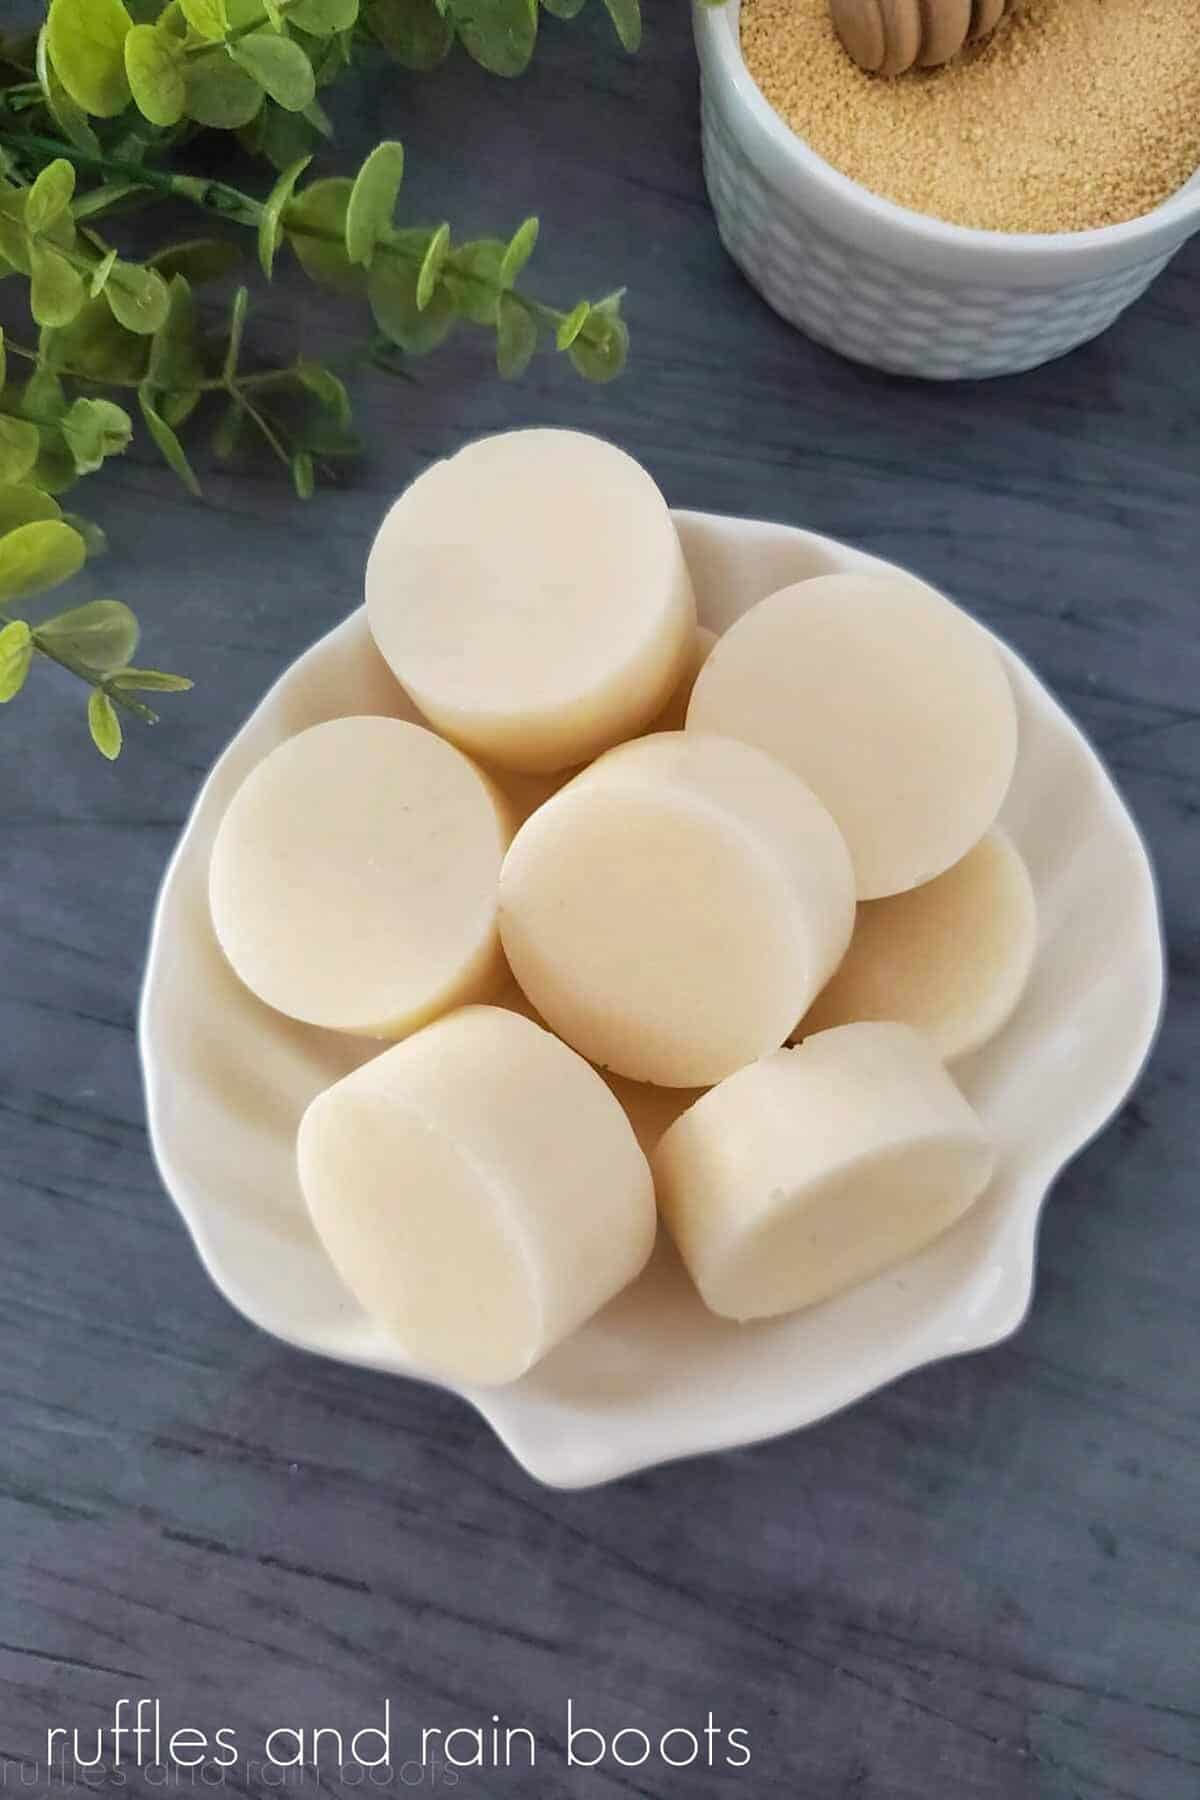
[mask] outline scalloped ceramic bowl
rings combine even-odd
[[[1014,1330],[1030,1304],[1038,1214],[1056,1173],[1108,1120],[1134,1081],[1153,1039],[1163,990],[1161,941],[1154,880],[1138,833],[1095,753],[1027,667],[1001,644],[1018,698],[1022,737],[1016,777],[1001,818],[1029,863],[1040,904],[1041,940],[1032,982],[1013,1020],[999,1037],[954,1071],[999,1144],[999,1171],[988,1193],[964,1220],[922,1254],[846,1295],[790,1317],[739,1327],[707,1313],[663,1238],[643,1277],[525,1377],[505,1389],[461,1389],[532,1476],[558,1487],[582,1487],[677,1457],[744,1444],[809,1424],[930,1360],[988,1346]],[[309,1224],[295,1170],[294,1133],[309,1099],[380,1046],[299,1026],[266,1008],[238,983],[217,947],[207,908],[208,857],[221,814],[243,777],[280,740],[315,722],[350,712],[407,712],[406,702],[373,648],[361,608],[288,668],[220,758],[199,796],[162,884],[152,936],[139,1025],[151,1142],[164,1180],[214,1281],[234,1306],[267,1332],[309,1351],[400,1375],[419,1375],[343,1288]],[[781,526],[687,513],[677,515],[704,622],[720,631],[767,592],[811,574],[888,566],[830,540]]]
[[[1155,210],[1121,224],[1086,231],[1037,234],[968,229],[910,210],[868,190],[830,165],[776,114],[746,68],[740,49],[740,0],[714,5],[698,0],[692,11],[701,73],[703,170],[722,242],[748,278],[778,314],[823,344],[856,361],[927,379],[978,379],[1031,369],[1097,336],[1139,297],[1200,225],[1200,171]]]

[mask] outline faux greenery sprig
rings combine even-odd
[[[536,43],[538,0],[51,0],[42,30],[24,44],[0,46],[0,274],[27,282],[30,342],[9,336],[0,411],[0,703],[15,697],[38,655],[52,659],[88,683],[91,736],[108,757],[120,750],[120,711],[154,719],[136,692],[187,687],[182,678],[131,666],[138,624],[121,602],[103,600],[38,623],[13,615],[13,603],[66,581],[103,535],[60,509],[56,497],[130,444],[136,413],[166,462],[193,493],[201,490],[183,438],[208,401],[221,405],[209,441],[222,460],[255,441],[288,469],[297,494],[306,499],[336,460],[356,450],[348,391],[335,369],[302,356],[278,368],[244,366],[249,289],[238,285],[219,335],[206,328],[195,290],[236,268],[242,253],[227,237],[186,239],[136,260],[107,238],[111,220],[158,200],[181,201],[244,232],[267,281],[285,244],[313,282],[366,305],[369,358],[385,367],[434,349],[461,323],[493,332],[498,373],[518,377],[542,343],[554,345],[587,380],[608,381],[623,369],[629,344],[618,292],[560,310],[528,294],[523,279],[539,230],[531,216],[510,236],[454,242],[448,222],[420,226],[396,219],[405,161],[399,142],[379,143],[354,175],[307,179],[314,154],[332,130],[317,94],[364,49],[384,48],[409,68],[432,69],[457,40],[490,71],[513,76],[526,66]],[[178,156],[201,130],[229,130],[279,171],[263,196],[179,168]],[[625,47],[635,48],[641,31],[637,0],[603,0]],[[556,16],[573,17],[583,0],[541,0]]]

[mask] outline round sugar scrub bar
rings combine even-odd
[[[378,647],[415,704],[438,730],[471,752],[519,772],[542,773],[577,765],[643,729],[667,702],[691,654],[696,624],[692,588],[673,520],[654,481],[631,457],[600,439],[572,431],[533,429],[486,438],[426,470],[393,505],[374,540],[365,576],[368,619]]]
[[[750,609],[720,639],[697,678],[687,717],[687,727],[741,738],[775,755],[805,780],[835,817],[851,850],[860,899],[873,899],[919,886],[958,861],[994,822],[1012,776],[1018,743],[1015,703],[999,654],[980,626],[945,598],[912,577],[844,574],[817,577],[781,590]]]
[[[393,1333],[416,1364],[455,1381],[493,1385],[515,1379],[636,1276],[649,1256],[657,1227],[650,1167],[619,1104],[587,1062],[541,1027],[511,1011],[481,1005],[454,1012],[359,1068],[312,1101],[301,1123],[297,1148],[301,1185],[318,1232],[339,1274],[367,1312]]]
[[[423,727],[393,718],[344,717],[314,726],[276,747],[243,781],[218,829],[210,869],[210,902],[217,937],[236,974],[264,1002],[304,1022],[353,1033],[399,1038],[454,1005],[486,995],[503,974],[496,924],[499,868],[513,829],[506,808],[491,784],[462,753]]]
[[[600,1068],[663,1087],[706,1086],[782,1043],[844,954],[853,924],[853,878],[848,852],[828,812],[794,774],[752,746],[699,733],[677,732],[642,738],[610,751],[543,805],[518,831],[501,870],[500,933],[513,975],[548,1025]]]
[[[1021,857],[1005,834],[994,828],[959,862],[931,882],[901,894],[860,904],[849,951],[797,1030],[797,1037],[855,1021],[899,1020],[920,1030],[940,1057],[950,1060],[978,1049],[1003,1027],[1015,1008],[1031,972],[1037,939],[1036,905],[1030,878]]]
[[[698,1100],[662,1137],[651,1159],[661,1211],[703,1299],[712,1311],[739,1321],[776,1315],[831,1297],[915,1253],[958,1219],[987,1186],[994,1157],[982,1125],[922,1036],[902,1024],[856,1024],[814,1035],[796,1049],[782,1050],[739,1072]]]

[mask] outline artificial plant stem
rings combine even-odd
[[[147,165],[90,151],[70,143],[33,134],[0,129],[0,144],[43,160],[43,164],[61,159],[68,160],[75,168],[107,176],[118,175],[139,187],[157,192],[165,197],[180,198],[243,224],[257,228],[262,212],[261,204],[231,185],[208,179],[176,174]]]
[[[41,638],[37,626],[30,626],[30,632],[34,650],[92,687],[104,690],[113,704],[151,724],[158,722],[158,716],[147,706],[107,684],[106,677],[88,668],[65,653],[48,646]],[[0,623],[15,623],[14,615],[0,609]]]
[[[244,415],[252,421],[278,459],[286,465],[291,461],[287,450],[263,413],[252,405],[239,390],[237,385],[230,383],[225,390]]]
[[[242,389],[257,388],[287,381],[295,375],[297,365],[293,363],[282,367],[258,371],[247,375],[239,375],[231,385],[223,376],[210,377],[189,384],[192,391],[204,393],[225,392],[237,400]],[[109,374],[99,378],[94,374],[64,365],[55,364],[52,371],[61,378],[107,387],[136,391],[145,386],[145,376],[127,377]],[[16,342],[6,336],[4,342],[6,352],[23,360],[39,365],[44,361],[39,352]]]
[[[63,156],[76,167],[109,176],[116,174],[166,197],[184,199],[233,222],[257,229],[263,212],[262,204],[240,190],[222,182],[178,174],[93,153],[53,139],[0,129],[0,144],[51,161]],[[503,290],[537,322],[555,327],[567,316],[560,310],[530,298],[515,289]],[[343,244],[342,233],[303,221],[286,220],[287,233],[338,246]],[[376,254],[393,255],[418,268],[425,254],[383,241],[376,247]],[[470,271],[455,270],[456,278],[498,299],[501,287]],[[588,337],[586,323],[581,336]]]

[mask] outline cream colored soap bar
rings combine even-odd
[[[943,1059],[953,1059],[979,1049],[1007,1023],[1028,980],[1038,939],[1036,906],[1030,877],[1019,854],[1005,834],[994,828],[958,863],[928,884],[899,895],[860,904],[849,952],[801,1024],[797,1037],[859,1020],[900,1020],[920,1030]]]
[[[620,1107],[594,1069],[549,1033],[516,1013],[492,1007],[469,1007],[448,1016],[365,1064],[314,1100],[301,1122],[298,1144],[300,1182],[318,1232],[338,1272],[365,1310],[387,1327],[421,1368],[456,1381],[491,1385],[514,1380],[637,1275],[648,1257],[657,1227],[650,1168]]]
[[[741,1071],[706,1094],[665,1133],[652,1157],[658,1204],[706,1305],[719,1314],[740,1320],[776,1315],[831,1297],[918,1251],[961,1216],[990,1180],[994,1156],[981,1123],[920,1034],[901,1024],[854,1024],[812,1036],[796,1049],[782,1050]]]
[[[519,772],[543,773],[578,765],[645,728],[669,699],[691,655],[697,618],[690,581],[670,512],[650,476],[622,451],[597,438],[570,431],[541,429],[511,432],[477,442],[422,474],[388,512],[370,553],[366,578],[367,611],[377,645],[411,698],[436,728],[473,753]]]
[[[737,736],[777,756],[806,781],[835,817],[850,847],[860,899],[876,899],[928,882],[963,857],[995,820],[1012,775],[1018,745],[1015,703],[999,654],[979,625],[945,598],[912,577],[841,574],[818,577],[781,590],[753,607],[725,632],[697,678],[687,717],[688,728]]]
[[[782,1043],[844,954],[854,920],[853,877],[846,848],[829,814],[792,772],[751,746],[691,731],[642,738],[609,752],[548,801],[519,829],[501,873],[500,929],[509,965],[526,995],[552,1028],[596,1065],[635,1080],[667,1087],[707,1086]]]
[[[279,745],[249,775],[230,803],[216,837],[210,869],[211,909],[217,936],[237,975],[264,1002],[306,1023],[356,1033],[398,1038],[454,1005],[488,994],[504,973],[497,932],[498,874],[513,825],[496,790],[461,752],[421,726],[383,717],[348,717],[320,724]]]

